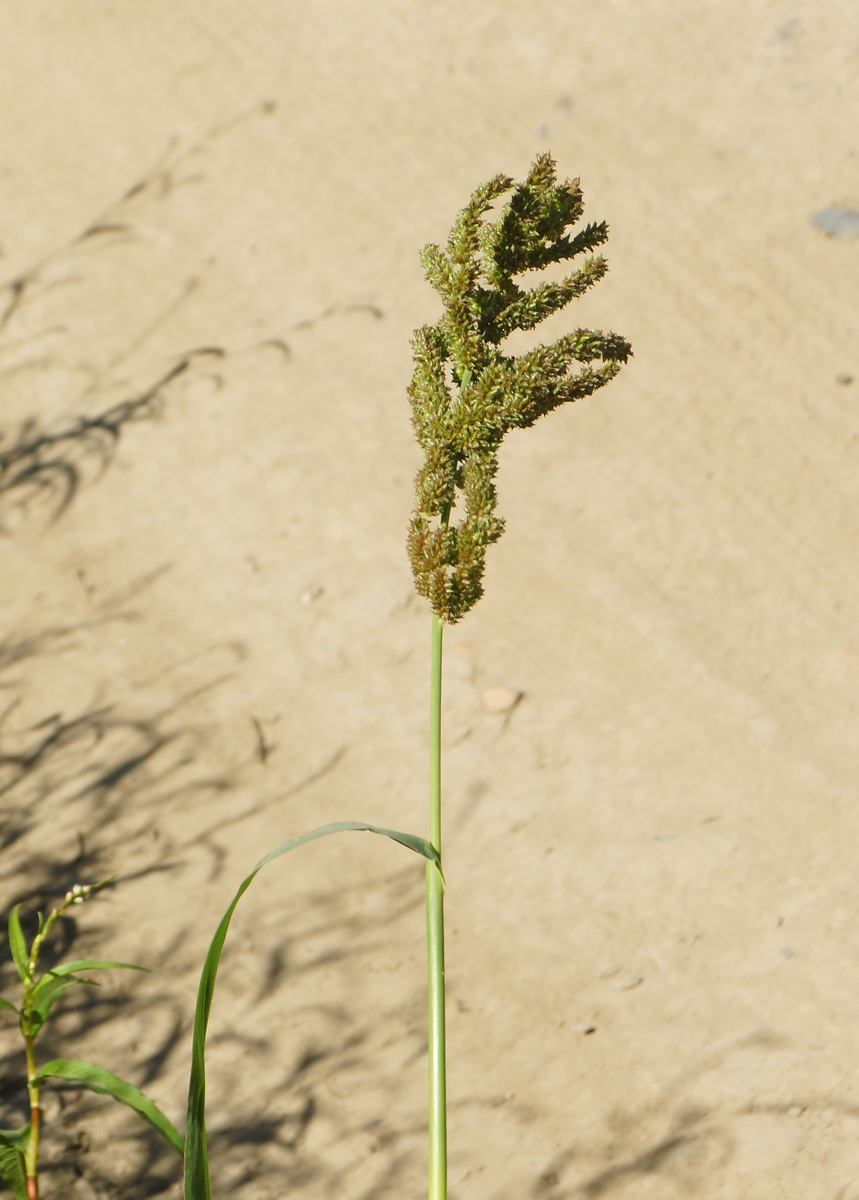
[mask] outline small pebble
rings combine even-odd
[[[798,1104],[792,1104],[787,1111],[787,1115],[795,1118],[801,1116],[805,1110],[805,1106]]]
[[[302,604],[309,605],[324,594],[324,589],[321,585],[317,585],[304,592],[301,597]]]
[[[637,987],[643,983],[643,977],[638,974],[632,974],[615,982],[612,986],[614,990],[631,990]]]
[[[839,238],[848,238],[859,237],[859,211],[848,209],[839,205],[832,205],[813,214],[810,221],[815,227],[828,236]]]
[[[502,714],[510,712],[522,698],[524,693],[522,691],[506,687],[491,687],[483,690],[482,695],[483,706],[487,712],[495,714]]]
[[[848,386],[852,384],[854,380],[853,376],[848,373],[842,373],[836,376],[835,382],[841,386]]]

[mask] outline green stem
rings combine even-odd
[[[429,1200],[447,1200],[447,1132],[446,1109],[445,1017],[443,900],[444,885],[442,873],[438,867],[428,861],[426,869],[426,892],[429,1022],[428,1048],[429,1052]],[[441,856],[441,713],[443,620],[433,614],[431,690],[430,745],[430,842]]]
[[[429,1130],[428,1200],[447,1200],[447,1134],[444,930],[441,822],[441,732],[442,660],[444,620],[434,613],[432,619],[430,740],[430,788],[429,841],[438,853],[438,865],[426,862],[426,906],[428,985]],[[454,499],[452,494],[440,513],[440,529],[447,530]],[[470,384],[473,370],[469,367],[463,370],[459,385],[461,390]]]
[[[26,1034],[24,1038],[27,1064],[28,1088],[30,1104],[30,1131],[25,1154],[25,1166],[27,1193],[28,1200],[38,1200],[39,1191],[38,1178],[38,1165],[40,1130],[40,1086],[36,1078],[36,1069],[33,1046],[34,1040],[32,1035]]]

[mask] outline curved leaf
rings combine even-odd
[[[421,855],[440,868],[439,854],[427,840],[416,836],[359,822],[343,821],[323,826],[283,843],[261,859],[239,887],[212,940],[203,968],[198,991],[193,1032],[191,1069],[189,1087],[185,1142],[184,1183],[184,1200],[211,1200],[210,1194],[205,1116],[205,1051],[206,1033],[220,958],[233,914],[240,900],[260,870],[273,860],[302,844],[340,831],[366,831],[385,836]]]
[[[75,960],[56,965],[45,972],[34,989],[33,994],[35,996],[44,980],[51,976],[63,976],[87,969],[97,969],[118,968],[149,972],[149,968],[137,965],[108,960]]]
[[[0,997],[0,1008],[9,1009],[17,1015],[19,1011],[16,1006],[4,998]]]
[[[0,1131],[0,1177],[9,1186],[16,1200],[28,1200],[26,1177],[26,1169],[24,1153],[29,1142],[30,1123],[19,1131]]]
[[[8,936],[11,953],[21,980],[26,982],[31,978],[29,968],[29,957],[19,917],[20,904],[14,906],[10,912],[8,922]]]
[[[78,984],[98,986],[95,980],[78,977],[71,972],[87,969],[121,968],[145,971],[149,969],[135,965],[105,960],[75,960],[57,966],[44,973],[33,989],[32,996],[33,1011],[39,1018],[33,1029],[34,1035],[47,1018],[54,1002],[68,987]]]
[[[50,1077],[64,1079],[79,1083],[96,1093],[106,1094],[127,1105],[158,1131],[179,1154],[183,1153],[183,1137],[156,1105],[137,1088],[106,1069],[85,1061],[70,1059],[55,1059],[44,1065],[35,1076],[37,1082]]]
[[[38,1001],[33,1003],[30,1027],[31,1036],[35,1037],[47,1019],[54,1002],[64,991],[73,986],[80,985],[99,986],[96,981],[72,976],[57,979],[49,978],[45,987],[39,993]]]

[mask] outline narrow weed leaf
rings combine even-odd
[[[26,1177],[26,1169],[24,1153],[28,1145],[30,1128],[29,1124],[20,1131],[0,1131],[0,1176],[12,1192],[15,1200],[28,1200]]]
[[[29,958],[19,916],[20,904],[13,907],[9,915],[8,926],[8,936],[11,953],[22,982],[30,980],[29,963]]]
[[[269,863],[300,845],[336,832],[365,831],[385,836],[424,857],[440,868],[439,855],[426,839],[360,822],[345,821],[328,824],[283,843],[260,860],[242,883],[220,923],[212,941],[203,967],[198,992],[192,1040],[192,1061],[189,1087],[185,1142],[184,1185],[185,1200],[211,1200],[205,1120],[205,1053],[206,1033],[219,963],[232,917],[240,900],[260,870]]]
[[[137,965],[108,960],[74,960],[51,968],[40,980],[34,991],[34,997],[44,981],[50,976],[63,976],[83,970],[118,968],[149,972],[149,968]]]
[[[47,1018],[54,1001],[68,988],[76,984],[98,986],[96,981],[79,977],[71,972],[85,970],[119,968],[148,971],[148,968],[107,960],[75,960],[57,966],[46,972],[39,980],[32,991],[33,1011],[37,1019],[33,1028],[34,1035]]]
[[[75,976],[68,976],[61,978],[53,978],[49,976],[42,979],[38,987],[38,999],[34,989],[31,1028],[31,1034],[35,1037],[47,1019],[54,1002],[64,991],[73,986],[78,985],[98,986],[95,981]]]
[[[58,1078],[76,1082],[96,1093],[109,1095],[118,1101],[130,1107],[148,1123],[159,1132],[177,1153],[183,1154],[183,1137],[169,1120],[154,1103],[133,1085],[125,1081],[106,1069],[85,1061],[70,1059],[55,1059],[44,1065],[35,1077],[38,1082],[46,1078]]]
[[[18,1147],[0,1143],[0,1176],[12,1191],[15,1200],[28,1200],[25,1159],[24,1155]]]
[[[0,1008],[11,1010],[13,1012],[17,1015],[19,1010],[17,1009],[15,1005],[0,996]]]

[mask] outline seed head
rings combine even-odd
[[[618,334],[579,329],[518,356],[503,353],[499,344],[515,330],[529,330],[579,296],[605,275],[608,267],[602,255],[592,255],[559,283],[543,282],[529,290],[521,288],[513,277],[594,251],[609,238],[606,222],[586,225],[576,234],[565,232],[580,219],[584,206],[578,179],[556,182],[554,161],[547,152],[538,156],[522,184],[500,174],[478,189],[458,216],[444,249],[430,243],[420,254],[426,277],[441,296],[446,310],[437,323],[417,329],[413,337],[414,372],[409,389],[413,426],[426,458],[416,478],[416,507],[409,528],[408,551],[418,592],[429,599],[435,615],[454,624],[480,599],[487,547],[501,537],[505,522],[495,514],[498,450],[508,429],[529,427],[546,412],[598,390],[612,379],[632,354],[630,344]],[[494,223],[483,219],[494,201],[512,188],[513,193]],[[453,510],[465,510],[459,523],[449,523]]]

